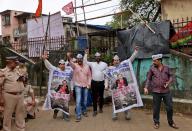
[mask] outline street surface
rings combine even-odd
[[[152,115],[152,114],[149,110],[139,109],[133,109],[132,112],[132,119],[130,120],[125,120],[124,115],[124,113],[120,113],[118,116],[118,120],[114,121],[111,118],[111,105],[105,105],[104,110],[104,111],[101,115],[100,113],[95,117],[92,116],[92,108],[91,106],[88,110],[88,117],[82,117],[82,118],[81,122],[75,122],[74,107],[73,105],[70,108],[71,115],[69,123],[61,119],[61,113],[59,113],[57,119],[53,119],[52,116],[53,112],[51,111],[44,111],[40,110],[37,114],[37,118],[33,120],[29,120],[26,125],[26,131],[153,131],[158,130],[153,128]],[[174,114],[174,118],[176,123],[179,127],[178,131],[190,131],[192,128],[192,117],[190,116],[184,116],[180,114]],[[168,126],[166,118],[166,114],[163,112],[161,112],[161,122],[160,126],[159,131],[172,131],[176,130]]]

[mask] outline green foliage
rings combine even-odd
[[[159,21],[160,19],[161,8],[159,3],[154,0],[121,0],[120,3],[120,10],[125,11],[127,12],[120,15],[115,15],[113,16],[113,20],[110,22],[106,23],[106,25],[109,25],[113,27],[114,28],[120,28],[122,24],[122,28],[125,28],[134,26],[141,22],[139,19],[128,10],[128,6],[130,8],[136,13],[144,20],[148,22],[152,22]]]
[[[112,60],[113,56],[110,54],[105,54],[104,56],[103,54],[102,60],[107,63],[110,64]]]

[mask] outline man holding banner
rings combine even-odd
[[[112,93],[113,110],[112,117],[113,120],[117,120],[117,113],[120,112],[125,112],[125,118],[126,120],[130,120],[131,119],[130,110],[128,110],[134,107],[144,106],[143,105],[140,94],[138,88],[136,77],[135,77],[132,65],[132,63],[136,56],[138,52],[138,47],[136,47],[134,52],[132,56],[126,60],[125,60],[121,62],[120,61],[119,57],[116,55],[114,56],[112,64],[114,64],[112,66],[108,67],[109,68],[105,70],[104,73],[107,79],[106,78],[105,84],[105,88],[110,88]]]
[[[44,108],[47,109],[54,109],[53,119],[54,117],[54,120],[57,116],[59,110],[63,112],[63,119],[67,121],[69,121],[69,106],[68,104],[70,99],[69,88],[68,86],[70,85],[69,83],[71,82],[72,74],[72,69],[68,67],[65,65],[65,61],[61,59],[59,62],[59,63],[58,67],[53,66],[47,59],[48,58],[47,54],[44,54],[42,57],[44,61],[46,67],[49,71],[49,75],[48,90],[48,94],[46,100],[44,104]]]

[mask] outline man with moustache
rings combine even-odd
[[[144,93],[147,94],[148,94],[148,89],[151,88],[153,97],[153,114],[154,128],[157,129],[159,128],[160,122],[159,123],[160,116],[159,118],[160,111],[160,107],[162,99],[165,105],[167,113],[167,118],[169,126],[175,129],[178,129],[177,125],[174,123],[173,118],[173,106],[172,95],[170,91],[169,86],[172,81],[172,77],[171,72],[169,67],[163,64],[162,63],[162,54],[152,55],[153,64],[150,68],[147,75],[147,79],[146,84],[144,89]]]
[[[98,96],[99,98],[99,113],[102,113],[103,111],[103,105],[104,97],[103,99],[105,85],[104,84],[104,75],[103,71],[107,68],[107,64],[106,63],[101,61],[101,54],[97,52],[95,54],[95,62],[91,62],[87,61],[87,57],[89,50],[87,50],[89,49],[85,50],[84,61],[90,66],[92,73],[92,77],[91,86],[93,97],[93,116],[96,116],[97,114],[97,106]]]
[[[90,88],[91,84],[91,72],[89,66],[85,63],[83,61],[83,56],[80,54],[78,54],[76,58],[77,58],[77,63],[74,63],[72,60],[71,54],[69,53],[67,53],[67,56],[70,64],[73,69],[73,79],[75,91],[76,97],[76,122],[80,122],[81,120],[81,115],[88,117],[87,110],[87,101],[88,89]]]
[[[6,57],[6,66],[5,68],[0,70],[2,78],[1,76],[0,79],[0,106],[2,106],[4,107],[3,118],[3,130],[6,131],[11,131],[11,128],[12,114],[15,113],[15,121],[16,127],[18,131],[24,131],[25,129],[25,119],[24,98],[23,92],[24,90],[24,83],[23,83],[25,80],[24,76],[20,75],[20,74],[17,68],[16,68],[18,64],[17,58],[16,56]]]

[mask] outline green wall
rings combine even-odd
[[[163,62],[164,64],[169,66],[171,69],[173,76],[174,80],[170,88],[171,88],[174,97],[180,98],[191,99],[192,99],[192,63],[189,58],[179,55],[172,54],[168,56],[170,57],[163,58]],[[146,75],[152,63],[152,60],[150,59],[138,59],[134,61],[133,66],[138,82],[140,88],[140,92],[143,93],[143,89],[146,78]]]

